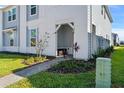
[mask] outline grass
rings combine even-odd
[[[13,73],[21,70],[29,66],[30,65],[27,65],[21,62],[26,58],[27,58],[27,56],[27,55],[26,55],[22,54],[7,53],[0,53],[0,77],[2,77],[11,73]],[[47,57],[49,58],[44,60],[43,58],[44,61],[39,61],[42,62],[43,62],[49,59],[53,59],[53,57]],[[35,55],[29,55],[28,56],[33,56]]]
[[[16,88],[22,88],[26,87],[31,88],[31,87],[36,88],[34,87],[39,88],[45,88],[43,87],[48,88],[64,88],[62,87],[67,88],[83,88],[87,87],[88,88],[95,87],[95,71],[91,71],[89,72],[77,74],[61,74],[49,72],[41,72],[39,73],[26,78],[12,85],[11,85],[7,87]],[[113,54],[112,55],[112,87],[124,87],[124,46],[119,46],[121,47],[115,47],[115,50]]]
[[[112,87],[124,87],[124,46],[119,46],[121,47],[115,47],[115,50],[113,54],[112,55]]]
[[[85,87],[87,88],[91,87],[95,87],[95,72],[91,72],[76,74],[60,74],[56,73],[44,72],[40,72],[40,73],[33,75],[22,80],[14,84],[9,86],[11,88],[76,88],[74,87],[79,88]]]
[[[26,67],[27,66],[21,63],[23,58],[25,57],[22,55],[12,54],[4,53],[0,53],[0,77],[2,77],[9,74],[15,72],[13,71],[17,71],[22,68]]]

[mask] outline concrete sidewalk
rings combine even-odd
[[[39,64],[33,66],[20,71],[9,75],[5,76],[1,78],[0,79],[0,88],[3,88],[20,80],[24,78],[25,77],[35,74],[39,72],[44,71],[51,67],[51,65],[53,65],[59,63],[59,62],[64,60],[68,60],[71,58],[65,58],[67,59],[61,58],[56,58],[56,59],[46,62]]]

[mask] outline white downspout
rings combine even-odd
[[[3,15],[2,14],[2,9],[0,9],[0,51],[2,51],[2,45],[3,47],[2,43],[3,45],[3,40],[2,31],[3,25],[2,21],[3,17],[2,19]]]

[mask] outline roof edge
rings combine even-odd
[[[108,16],[111,23],[113,22],[112,16],[109,9],[107,5],[104,5],[106,11]]]

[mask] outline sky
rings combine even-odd
[[[112,32],[114,32],[118,34],[119,36],[120,41],[123,40],[124,42],[124,5],[110,5],[109,8],[113,19],[112,28]]]

